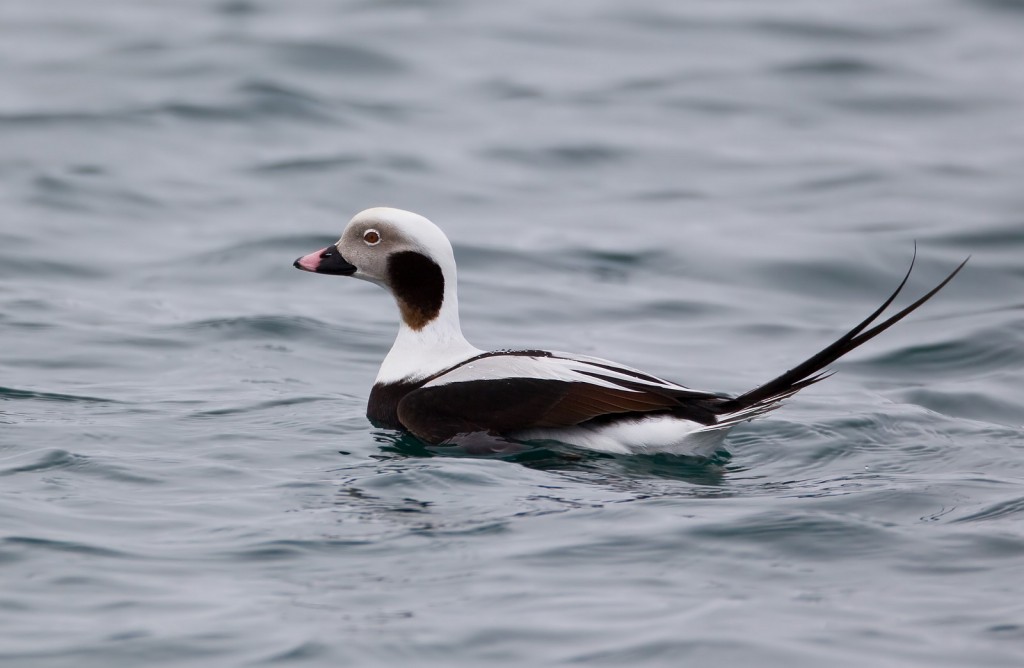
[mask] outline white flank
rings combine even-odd
[[[591,450],[616,454],[646,454],[665,453],[697,457],[711,457],[720,447],[728,428],[707,427],[694,422],[665,415],[659,415],[595,426],[580,426],[564,428],[539,428],[523,430],[507,434],[511,438],[524,441],[538,441],[551,440]]]

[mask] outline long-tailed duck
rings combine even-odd
[[[694,390],[626,366],[598,358],[540,350],[500,350],[487,353],[471,345],[461,332],[456,284],[456,265],[451,244],[439,227],[418,214],[391,208],[370,208],[353,217],[337,243],[297,259],[293,266],[306,271],[359,278],[379,285],[392,292],[402,317],[396,341],[384,360],[369,397],[367,416],[378,426],[407,430],[430,444],[449,444],[481,434],[521,441],[551,440],[599,451],[618,453],[671,453],[706,457],[716,451],[729,427],[776,409],[782,400],[830,375],[824,368],[905,317],[942,289],[964,266],[966,259],[930,292],[889,318],[871,326],[905,286],[914,262],[894,292],[875,312],[832,344],[781,375],[737,397]]]

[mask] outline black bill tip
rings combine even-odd
[[[337,247],[332,245],[299,258],[294,261],[293,266],[301,270],[317,273],[336,275],[350,276],[356,272],[357,268],[343,258]]]

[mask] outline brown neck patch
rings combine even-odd
[[[443,302],[444,292],[444,279],[442,271],[438,264],[423,254],[413,251],[404,251],[393,254],[388,260],[388,275],[390,287],[397,300],[403,320],[411,329],[418,331],[438,316]]]

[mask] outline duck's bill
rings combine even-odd
[[[336,247],[332,245],[299,258],[293,263],[293,267],[306,271],[317,273],[348,276],[353,274],[358,270],[355,266],[346,261]]]

